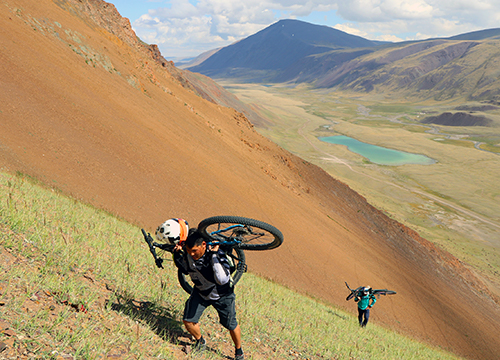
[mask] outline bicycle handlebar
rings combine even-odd
[[[157,256],[155,248],[157,247],[161,249],[172,253],[175,246],[176,245],[166,244],[161,244],[155,243],[153,239],[149,233],[148,233],[143,229],[141,229],[143,235],[145,240],[149,247],[149,249],[154,258],[156,266],[159,268],[163,268],[163,259]]]

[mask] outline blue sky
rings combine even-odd
[[[129,18],[135,32],[146,43],[157,44],[164,57],[171,60],[194,57],[206,51],[225,46],[260,31],[278,20],[292,18],[320,25],[324,25],[372,40],[399,41],[451,36],[477,30],[500,27],[500,0],[494,0],[305,0],[135,0],[115,0],[110,2],[114,4],[122,16]]]

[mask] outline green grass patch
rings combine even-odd
[[[471,136],[470,139],[475,141],[487,143],[487,144],[500,146],[500,136],[496,135],[486,135],[484,136]]]
[[[373,112],[374,113],[381,113],[385,114],[390,113],[394,113],[401,114],[399,113],[413,114],[417,113],[414,106],[405,105],[397,104],[378,104],[374,103],[374,104],[369,105],[369,107]]]
[[[485,136],[472,136],[471,135],[470,140],[481,142],[482,143],[478,146],[484,150],[496,153],[500,153],[500,136],[496,135],[487,135]]]
[[[141,236],[140,229],[109,214],[66,197],[55,191],[39,186],[28,178],[0,173],[0,243],[3,256],[0,264],[1,316],[19,334],[16,346],[30,356],[47,359],[68,356],[80,359],[115,357],[141,359],[178,359],[183,344],[190,343],[182,327],[181,316],[186,295],[177,283],[176,271],[172,263],[167,261],[165,270],[156,269]],[[236,288],[238,317],[243,333],[244,348],[250,358],[291,359],[455,359],[453,355],[427,346],[373,324],[365,329],[360,329],[354,316],[249,273],[245,275]],[[203,358],[210,359],[228,358],[229,335],[219,324],[215,312],[210,308],[202,319],[202,328],[212,350]]]
[[[361,125],[369,127],[384,128],[398,128],[402,127],[402,125],[398,123],[392,122],[388,120],[357,120],[352,122],[354,124]]]
[[[500,154],[500,145],[482,144],[480,144],[479,147],[484,150]]]
[[[469,148],[474,148],[474,144],[472,141],[466,140],[460,140],[448,139],[445,139],[437,141],[442,144],[447,144],[451,145],[464,147]]]
[[[403,125],[402,128],[408,131],[416,133],[425,133],[429,128],[424,126],[414,125]]]

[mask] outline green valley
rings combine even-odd
[[[498,289],[500,270],[500,188],[497,181],[500,176],[500,108],[482,103],[465,103],[459,100],[444,102],[429,101],[413,102],[368,94],[337,92],[325,89],[316,89],[303,85],[294,86],[277,85],[237,84],[218,80],[244,102],[252,105],[271,121],[272,125],[257,128],[260,132],[288,150],[317,165],[361,194],[373,205],[382,210],[391,217],[417,231],[425,238],[446,249],[481,273],[487,281],[495,283],[494,288]],[[385,166],[372,163],[365,158],[348,150],[345,146],[329,144],[321,141],[317,137],[345,135],[366,143],[397,150],[424,155],[438,161],[431,165],[419,165]],[[421,123],[424,118],[446,112],[457,112],[465,110],[473,116],[482,115],[492,120],[493,126],[447,126]]]

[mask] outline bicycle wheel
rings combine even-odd
[[[283,235],[278,229],[271,225],[261,221],[243,217],[233,216],[215,216],[203,220],[199,223],[198,228],[203,234],[214,241],[229,242],[235,241],[239,243],[237,247],[246,250],[269,250],[279,247],[283,242]]]
[[[182,273],[180,269],[178,269],[178,279],[179,283],[184,290],[190,295],[193,289],[193,285],[192,284],[186,275]]]
[[[394,291],[383,289],[378,289],[373,291],[373,293],[377,295],[392,295],[397,293]]]
[[[245,255],[242,249],[236,248],[231,248],[225,251],[229,261],[233,264],[232,267],[234,270],[231,275],[231,286],[234,287],[241,278],[244,272],[246,272],[247,268],[245,260]],[[193,289],[193,285],[189,277],[178,270],[178,280],[182,288],[190,295]]]
[[[355,296],[359,296],[359,294],[364,287],[362,286],[355,289],[356,290],[351,290],[351,292],[347,297],[346,299],[347,301],[351,299]]]

